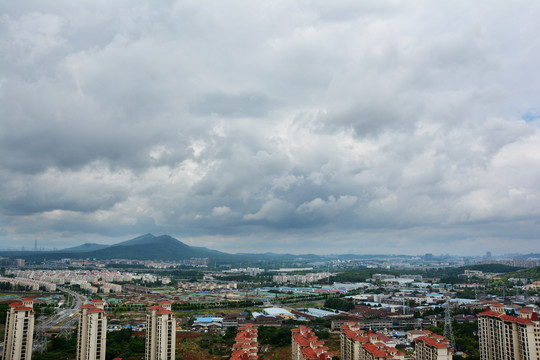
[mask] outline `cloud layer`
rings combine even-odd
[[[230,251],[397,253],[447,252],[454,253],[534,251],[539,246],[540,186],[540,75],[539,4],[533,1],[503,2],[361,1],[275,1],[266,3],[249,1],[116,1],[3,2],[0,6],[0,109],[0,240],[6,246],[31,246],[36,238],[46,247],[61,247],[85,241],[111,242],[142,233],[170,233],[190,243]]]

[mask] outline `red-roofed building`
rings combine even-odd
[[[78,337],[77,340],[77,360],[105,360],[107,324],[107,318],[104,310],[103,309],[103,303],[99,301],[93,301],[93,304],[85,304],[80,307],[79,312]]]
[[[98,299],[96,299],[91,301],[94,306],[99,309],[104,309],[106,302],[104,300]]]
[[[328,348],[324,346],[324,342],[319,340],[312,330],[311,328],[302,325],[292,330],[292,360],[331,360],[333,354],[328,352]]]
[[[175,360],[176,322],[174,313],[171,310],[171,303],[167,301],[162,301],[159,306],[157,305],[151,306],[147,308],[148,311],[146,317],[146,337],[145,360]]]
[[[375,333],[370,330],[367,333],[361,330],[358,324],[351,322],[341,326],[341,360],[357,360],[390,359],[403,360],[405,354],[386,344],[387,343],[394,342],[385,335],[381,333]]]
[[[3,357],[4,360],[30,360],[32,352],[32,345],[34,326],[33,299],[28,298],[15,303],[10,304],[6,317],[5,336],[4,340]]]
[[[410,330],[406,332],[407,336],[407,340],[410,344],[411,343],[417,338],[423,336],[429,336],[432,332],[428,330]]]
[[[369,338],[360,328],[357,324],[351,322],[341,326],[341,336],[340,340],[341,350],[341,359],[348,360],[359,359],[360,349],[364,343],[369,343]]]
[[[169,301],[163,300],[158,303],[161,307],[167,310],[172,310],[172,303]]]
[[[404,360],[404,353],[397,351],[397,349],[384,346],[384,344],[380,343],[364,343],[360,349],[360,351],[358,359],[367,360]]]
[[[501,359],[532,360],[536,360],[540,359],[540,322],[537,314],[529,309],[522,309],[518,310],[519,315],[517,317],[506,314],[502,304],[493,304],[491,308],[489,307],[483,312],[478,314],[479,324],[479,332],[480,352],[482,360]]]
[[[452,360],[453,355],[453,351],[450,346],[450,341],[444,337],[439,335],[433,334],[428,335],[430,336],[423,336],[419,337],[414,340],[415,345],[416,359],[419,360]]]
[[[238,328],[238,333],[235,339],[235,343],[233,346],[233,351],[231,355],[231,360],[253,360],[258,359],[257,350],[258,352],[258,344],[257,340],[258,334],[257,326],[249,323]]]

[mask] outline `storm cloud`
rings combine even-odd
[[[63,247],[88,241],[110,243],[148,232],[173,235],[186,242],[232,252],[258,251],[336,253],[402,253],[449,252],[456,254],[532,251],[539,246],[540,194],[540,67],[540,5],[533,1],[504,2],[340,1],[166,1],[21,1],[0,3],[0,200],[0,240],[4,247],[32,246],[36,238],[45,247]]]

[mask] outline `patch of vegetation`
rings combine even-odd
[[[526,278],[530,280],[531,282],[534,281],[539,281],[540,279],[540,266],[530,268],[521,270],[508,273],[507,273],[501,277],[506,280],[510,278]]]
[[[106,355],[106,360],[110,360],[120,356],[123,359],[129,359],[130,357],[137,358],[144,356],[145,350],[145,338],[132,337],[132,330],[128,328],[117,331],[110,332],[107,334]]]
[[[31,356],[33,360],[49,360],[70,359],[74,359],[76,354],[77,332],[73,331],[70,335],[59,335],[55,337],[50,340],[47,346],[47,352],[43,353],[44,354],[35,353]]]
[[[346,298],[332,297],[325,300],[324,307],[332,309],[344,311],[348,311],[354,309],[355,307],[353,300],[350,298]]]
[[[258,326],[258,342],[261,344],[277,346],[281,347],[283,346],[287,346],[291,344],[291,328],[286,327],[280,328],[273,327],[269,326]]]

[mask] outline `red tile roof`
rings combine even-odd
[[[478,316],[489,316],[496,317],[502,320],[502,321],[519,323],[522,324],[532,324],[532,321],[538,321],[538,317],[534,315],[536,315],[537,314],[533,312],[530,319],[523,319],[508,315],[504,314],[503,314],[489,310],[483,312],[478,314]]]
[[[427,345],[431,347],[442,348],[448,348],[450,347],[446,344],[435,339],[431,337],[422,336],[414,340],[414,341],[419,342],[423,342]]]
[[[104,312],[104,310],[102,309],[97,308],[93,308],[91,309],[90,309],[86,312],[91,313],[97,313]]]
[[[165,314],[172,314],[173,312],[169,310],[164,309],[159,311],[156,313],[160,315]]]
[[[29,307],[18,307],[17,309],[16,307],[14,311],[32,311],[33,309]]]

